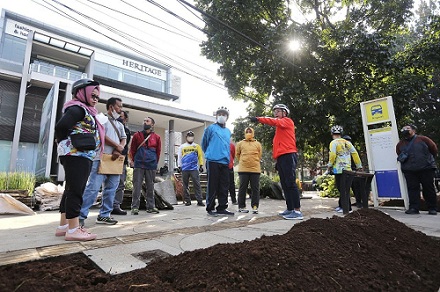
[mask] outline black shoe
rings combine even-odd
[[[191,202],[185,202],[185,206],[190,206],[191,204]]]
[[[197,203],[197,206],[205,206],[205,204],[204,203],[200,201],[200,202]]]
[[[437,215],[437,211],[434,209],[432,209],[428,211],[428,214],[431,215]]]
[[[237,201],[233,201],[235,202],[232,202],[233,205],[238,205]]]
[[[116,215],[127,215],[127,211],[123,210],[119,207],[118,208],[114,208],[111,213],[111,214]]]
[[[229,215],[233,216],[234,214],[234,213],[229,211],[226,209],[224,210],[217,210],[217,214],[225,215]]]
[[[363,207],[362,203],[356,203],[356,207],[359,208],[363,208]]]
[[[406,211],[404,212],[407,214],[419,214],[419,211],[413,208],[411,208]]]
[[[217,212],[210,210],[211,211],[207,211],[207,214],[210,216],[217,217],[218,216]]]

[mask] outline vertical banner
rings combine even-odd
[[[374,204],[377,208],[379,198],[388,198],[403,199],[406,208],[408,208],[408,202],[406,184],[397,161],[397,156],[395,148],[399,140],[397,127],[395,119],[392,97],[385,97],[361,103],[361,110],[368,161],[371,170],[375,171],[372,187]]]
[[[35,171],[35,174],[39,176],[50,177],[50,171],[54,139],[54,131],[56,119],[56,112],[58,100],[59,86],[59,81],[57,81],[52,87],[45,100],[43,104],[41,120],[40,126],[40,130],[38,148],[38,154]]]

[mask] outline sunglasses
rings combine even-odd
[[[92,94],[91,98],[94,100],[99,100],[99,96],[94,94]]]

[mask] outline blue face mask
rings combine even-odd
[[[227,119],[227,117],[225,116],[217,116],[217,122],[220,124],[225,124]]]

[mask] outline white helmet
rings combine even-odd
[[[276,104],[273,108],[273,110],[278,109],[280,109],[286,111],[287,115],[290,114],[290,110],[289,109],[286,105],[282,104]]]
[[[342,134],[343,130],[343,127],[339,125],[335,125],[331,127],[331,134]]]
[[[225,113],[229,118],[229,111],[227,107],[222,106],[218,108],[216,112],[216,116],[217,115],[220,113]]]

